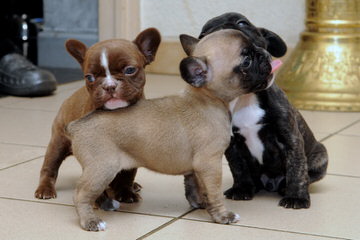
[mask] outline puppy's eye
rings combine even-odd
[[[243,20],[239,20],[237,23],[237,25],[242,26],[248,26],[249,24],[247,21]]]
[[[124,69],[124,74],[127,75],[132,75],[136,73],[137,72],[137,68],[132,66],[129,66]]]
[[[95,77],[91,74],[87,74],[86,76],[85,74],[85,79],[86,77],[87,81],[91,82],[91,83],[95,81]]]
[[[241,64],[242,67],[246,69],[250,67],[252,63],[252,61],[250,57],[249,56],[245,56]]]

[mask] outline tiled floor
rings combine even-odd
[[[79,239],[184,239],[268,239],[305,239],[360,239],[360,161],[360,113],[302,112],[317,137],[327,146],[330,157],[329,169],[326,178],[310,187],[312,202],[311,208],[306,210],[289,210],[277,206],[280,197],[275,194],[261,192],[251,201],[235,201],[225,200],[227,208],[241,214],[241,220],[235,225],[222,225],[212,223],[208,214],[203,210],[191,210],[184,197],[183,180],[181,176],[167,176],[140,169],[136,179],[143,187],[141,194],[143,199],[139,204],[122,204],[118,212],[97,212],[107,223],[109,228],[104,232],[94,233],[81,230],[72,200],[73,190],[82,169],[73,157],[69,157],[61,167],[57,184],[58,198],[51,200],[39,200],[34,198],[34,191],[38,182],[39,172],[50,135],[51,123],[62,101],[84,83],[80,81],[60,86],[54,96],[33,99],[10,97],[0,98],[0,240],[29,239]],[[149,75],[145,94],[150,98],[177,92],[186,84],[178,77]],[[225,160],[223,166],[223,190],[232,185],[232,178]]]

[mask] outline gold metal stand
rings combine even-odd
[[[360,0],[306,0],[307,15],[306,20],[306,30],[300,35],[300,41],[292,53],[280,69],[277,75],[277,82],[287,94],[291,102],[299,109],[333,111],[360,111]]]

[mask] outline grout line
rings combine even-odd
[[[330,134],[332,133],[328,134],[324,137],[318,140],[318,142],[324,142],[322,141],[326,140],[331,137],[335,135],[336,134]]]
[[[340,177],[356,178],[360,178],[360,176],[352,175],[339,174],[333,173],[328,173],[324,176],[328,175]]]
[[[163,224],[147,233],[142,236],[138,238],[137,239],[137,240],[141,240],[146,238],[155,233],[161,230],[175,222],[180,219],[182,219],[182,217],[192,212],[197,209],[192,209],[179,216]]]
[[[20,165],[36,160],[40,158],[44,157],[44,155],[39,155],[41,156],[38,156],[29,160],[24,161],[24,162],[17,163],[13,165],[7,167],[1,168],[0,167],[0,171],[12,168],[17,166]]]
[[[41,204],[45,204],[59,206],[63,206],[75,208],[76,207],[72,204],[70,204],[55,202],[50,202],[49,199],[36,200],[24,199],[9,197],[1,197],[0,195],[0,199],[9,200],[19,201],[24,202]],[[147,213],[135,212],[123,210],[117,210],[115,211],[109,211],[109,212],[118,213],[122,213],[133,214],[138,215],[155,217],[168,218],[173,220],[174,218],[173,216],[169,216],[156,214]],[[177,218],[181,217],[191,212],[193,210],[189,210],[189,211],[182,215],[178,217],[174,217]],[[108,212],[106,211],[99,208],[93,208],[100,211],[101,211]]]
[[[355,122],[351,123],[348,125],[327,136],[321,139],[320,142],[322,142],[339,133],[346,129],[351,127],[356,124],[360,122],[360,119],[356,120]]]
[[[125,210],[118,209],[112,212],[124,213],[133,214],[142,215],[155,217],[170,218],[172,219],[175,218],[177,217],[163,215],[148,213],[136,212]],[[123,203],[120,203],[120,207],[121,209],[121,204]]]
[[[32,111],[43,112],[50,113],[54,113],[58,112],[58,110],[54,110],[38,109],[34,109],[24,108],[10,107],[4,106],[1,108],[9,110],[24,111],[30,111],[28,112]]]
[[[253,226],[249,225],[239,224],[230,224],[226,226],[235,227],[242,227],[256,229],[261,230],[265,230],[278,232],[294,234],[300,235],[304,235],[318,237],[329,238],[343,240],[352,240],[352,239],[340,237],[331,236],[323,235],[308,233],[301,232],[289,231],[277,229],[260,227]],[[211,222],[204,220],[194,219],[186,218],[182,218],[182,220],[186,220],[190,221],[206,223],[213,224],[213,222]]]
[[[9,145],[20,146],[24,147],[28,147],[43,148],[47,148],[47,146],[36,145],[24,144],[19,143],[5,142],[0,142],[0,144]]]
[[[44,200],[44,201],[37,200],[21,199],[9,197],[1,197],[0,195],[0,199],[8,200],[12,200],[24,202],[35,203],[41,204],[56,205],[64,206],[69,207],[75,207],[74,205],[62,203],[58,203],[50,202],[45,199]]]
[[[179,216],[174,218],[172,217],[154,214],[141,213],[126,211],[113,211],[117,213],[121,212],[140,215],[160,217],[167,218],[172,218],[171,220],[165,223],[136,239],[141,240],[161,230],[170,225],[178,220],[185,220],[189,221],[207,223],[212,224],[216,224],[211,222],[204,220],[185,218],[182,217],[198,209],[192,209]],[[231,224],[227,226],[236,227],[240,227],[271,231],[287,233],[300,235],[304,235],[318,237],[325,237],[333,239],[346,240],[352,240],[354,239],[331,236],[315,234],[299,232],[282,230],[269,228],[259,227],[241,224]],[[70,204],[49,202],[45,200],[43,201],[23,199],[20,199],[8,197],[0,197],[0,199],[8,200],[12,200],[31,203],[44,204],[61,206],[74,208],[75,206]]]
[[[353,134],[347,133],[349,134],[340,133],[336,135],[340,136],[351,137],[357,138],[355,137],[359,138],[360,136],[359,134]]]
[[[235,224],[230,224],[229,227],[239,227],[256,229],[261,230],[266,230],[270,231],[286,233],[309,236],[320,237],[343,240],[351,240],[353,239],[331,236],[323,235],[307,233],[291,231],[282,230],[269,228],[250,226],[251,225]],[[179,216],[172,219],[140,237],[136,240],[141,240],[161,230],[175,222],[180,219],[183,220],[197,222],[207,223],[212,224],[216,224],[205,220],[203,220],[184,218],[183,217],[198,209],[192,209]],[[33,203],[42,204],[55,205],[74,208],[74,205],[67,204],[61,203],[56,203],[45,201],[28,200],[24,199],[19,199],[7,197],[0,197],[0,199],[9,200],[13,200],[17,201]],[[172,218],[168,216],[164,216],[151,214],[145,214],[133,212],[123,211],[122,212],[141,215],[152,216],[170,218]]]

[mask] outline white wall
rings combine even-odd
[[[141,0],[141,28],[154,27],[158,28],[161,32],[163,37],[173,37],[177,38],[179,34],[186,33],[197,37],[204,23],[211,18],[227,12],[238,12],[244,15],[255,25],[259,27],[264,27],[279,34],[287,43],[289,47],[294,47],[299,38],[299,34],[305,28],[304,24],[305,10],[305,0]]]

